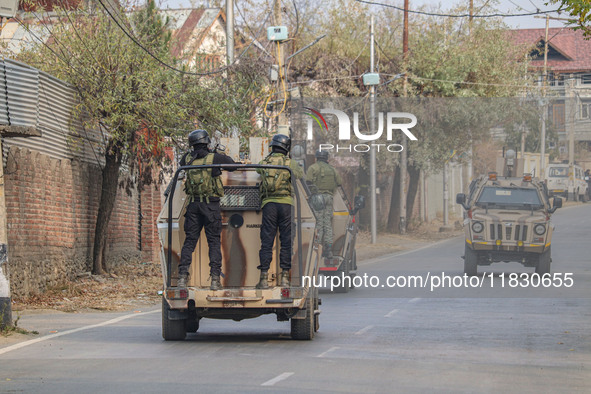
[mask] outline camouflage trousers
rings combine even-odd
[[[322,194],[325,204],[325,208],[321,210],[316,211],[316,224],[318,231],[318,235],[319,241],[321,245],[327,245],[333,243],[333,231],[332,227],[333,209],[333,196],[329,194]]]

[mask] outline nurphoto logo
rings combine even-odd
[[[410,113],[402,112],[388,112],[384,117],[384,113],[380,112],[377,117],[378,121],[378,127],[374,134],[363,134],[359,129],[359,113],[353,112],[353,127],[351,127],[351,121],[348,115],[343,111],[330,108],[325,108],[318,111],[308,107],[304,107],[306,113],[309,117],[307,123],[307,140],[313,140],[314,135],[313,132],[315,122],[326,135],[329,131],[327,122],[322,114],[328,114],[336,116],[338,123],[338,141],[351,141],[351,128],[356,138],[362,141],[367,141],[372,143],[351,144],[347,145],[324,143],[319,145],[319,151],[333,151],[337,152],[344,151],[361,153],[370,151],[374,147],[378,152],[383,149],[393,153],[401,152],[404,148],[401,144],[393,143],[377,143],[383,135],[385,130],[386,141],[391,142],[396,133],[402,132],[405,136],[411,140],[416,141],[416,136],[409,130],[417,124],[417,120],[416,116]]]

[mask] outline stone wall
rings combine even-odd
[[[80,272],[91,271],[95,221],[100,198],[101,182],[101,172],[98,166],[74,160],[57,160],[33,150],[11,147],[5,169],[5,189],[7,210],[10,282],[13,296],[25,296],[40,292],[65,280],[75,278]],[[136,191],[130,196],[122,189],[118,190],[116,203],[109,226],[107,245],[107,263],[111,265],[129,259],[153,260],[158,257],[158,241],[156,237],[155,220],[160,208],[160,193],[156,187],[147,187],[140,199]],[[142,244],[140,248],[140,225]]]

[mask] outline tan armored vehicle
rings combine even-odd
[[[333,196],[333,239],[332,252],[333,258],[321,258],[319,273],[328,277],[336,275],[341,280],[333,282],[340,285],[334,288],[335,292],[345,293],[349,291],[352,285],[352,280],[356,273],[357,269],[356,250],[355,251],[358,228],[355,214],[365,206],[364,196],[355,196],[354,206],[351,206],[342,187],[339,187]]]
[[[488,177],[480,177],[471,183],[468,197],[462,193],[457,195],[456,202],[462,205],[466,212],[466,217],[464,221],[465,241],[464,272],[469,275],[477,275],[477,266],[490,265],[496,262],[518,262],[527,267],[535,267],[535,272],[541,274],[550,273],[551,257],[551,245],[553,226],[550,221],[551,214],[562,205],[562,199],[555,197],[551,207],[546,188],[543,182],[526,174],[523,178],[511,177],[497,177],[497,173],[490,173]]]
[[[314,278],[318,272],[319,254],[315,243],[315,218],[307,202],[305,185],[299,180],[295,183],[294,234],[291,280],[291,288],[278,287],[279,257],[279,239],[275,243],[274,257],[269,272],[269,289],[255,289],[259,279],[259,269],[260,231],[262,216],[258,185],[260,177],[255,170],[262,167],[280,168],[290,171],[289,167],[237,164],[222,166],[238,168],[234,172],[222,174],[225,195],[221,200],[223,230],[221,235],[222,251],[222,290],[210,290],[208,250],[206,236],[202,233],[194,253],[186,289],[176,287],[181,247],[184,241],[184,214],[189,200],[184,192],[179,175],[192,168],[221,166],[215,165],[179,167],[172,181],[169,195],[158,218],[159,237],[163,248],[161,256],[164,285],[162,312],[162,335],[165,340],[183,340],[188,332],[197,332],[201,318],[230,319],[238,321],[267,314],[276,314],[278,322],[291,320],[291,334],[294,339],[312,339],[319,326],[319,301],[316,287],[312,287],[313,281],[304,278]]]

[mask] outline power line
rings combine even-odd
[[[304,81],[290,82],[290,84],[306,84],[315,82],[319,82],[332,81],[346,79],[354,79],[362,77],[362,75],[358,75],[354,76],[336,77],[331,78],[321,79],[310,80]]]
[[[539,10],[536,12],[532,12],[517,14],[513,14],[499,13],[475,15],[465,14],[455,14],[435,13],[423,11],[410,10],[406,10],[406,12],[416,14],[422,15],[439,17],[460,18],[464,18],[468,17],[475,18],[507,17],[517,17],[528,16],[554,13],[560,10],[557,9],[544,11]],[[354,0],[357,2],[366,4],[371,5],[376,5],[395,9],[401,11],[405,11],[404,8],[397,6],[383,3],[364,0]]]
[[[540,89],[542,88],[534,85],[521,85],[505,84],[495,83],[477,82],[459,81],[438,79],[421,77],[409,75],[408,78],[418,80],[422,80],[435,82],[454,83],[458,84],[475,85],[489,86],[510,87],[528,89]],[[386,75],[385,73],[381,75]],[[391,74],[386,74],[389,75]]]
[[[253,40],[231,64],[221,67],[213,71],[201,73],[182,70],[170,65],[159,58],[144,46],[124,28],[121,24],[110,11],[107,6],[103,2],[103,0],[98,0],[99,3],[109,16],[122,31],[131,41],[159,63],[165,67],[177,72],[187,75],[202,76],[206,76],[220,73],[229,69],[234,66],[241,57],[247,52],[250,47],[254,44],[255,40]],[[272,12],[269,12],[268,16],[263,22],[263,26],[265,24]]]

